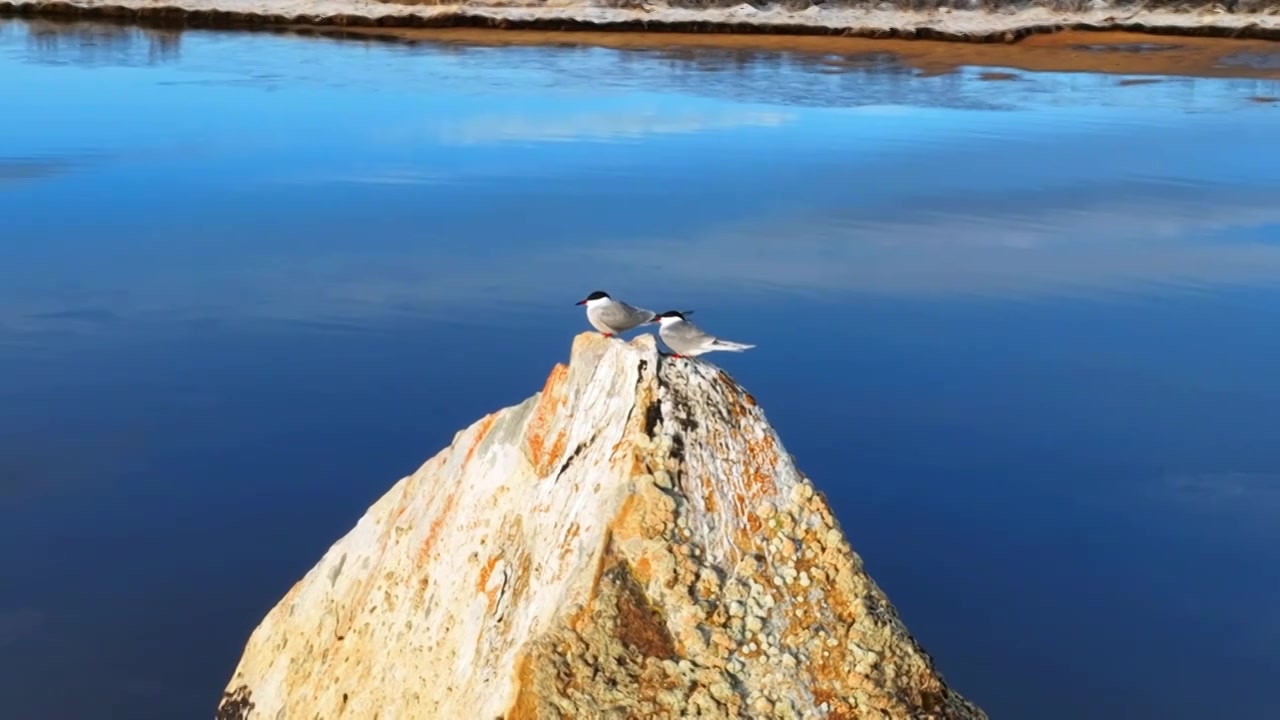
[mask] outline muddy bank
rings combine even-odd
[[[1072,30],[1122,30],[1155,34],[1280,40],[1280,10],[1264,0],[1233,0],[1225,5],[1154,1],[1141,7],[1069,0],[1031,7],[1028,3],[920,0],[856,4],[837,2],[809,4],[808,0],[758,5],[709,2],[700,7],[639,0],[556,0],[535,4],[496,2],[438,3],[434,0],[383,2],[376,0],[173,0],[167,4],[146,0],[81,0],[37,2],[0,1],[0,14],[123,19],[195,27],[305,26],[347,28],[488,28],[548,30],[814,35],[937,40],[985,43],[1013,42],[1034,35]]]
[[[1086,72],[1118,75],[1244,78],[1280,80],[1280,43],[1264,40],[1156,36],[1121,31],[1097,32],[1070,30],[1028,37],[1014,44],[963,44],[933,40],[874,39],[855,37],[632,32],[616,33],[598,31],[564,32],[477,29],[349,28],[338,32],[346,38],[372,38],[410,42],[449,42],[468,45],[577,45],[667,52],[674,56],[701,49],[753,52],[787,52],[819,55],[833,71],[881,54],[890,54],[925,74],[946,74],[966,65],[1036,72]],[[1158,82],[1158,77],[1117,79],[1118,86]],[[1017,79],[1015,73],[992,71],[980,76],[986,80]],[[290,32],[332,34],[303,26],[288,26]]]

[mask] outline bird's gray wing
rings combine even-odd
[[[635,307],[623,302],[616,301],[606,309],[606,317],[609,323],[621,326],[635,326],[650,321],[655,317],[656,313],[650,310]]]
[[[689,349],[703,347],[714,342],[715,338],[698,327],[688,320],[674,324],[670,332],[684,347]]]

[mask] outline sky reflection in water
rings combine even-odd
[[[482,414],[528,397],[586,324],[572,302],[597,287],[656,309],[695,307],[706,328],[759,347],[718,361],[759,398],[800,464],[829,496],[853,543],[951,683],[998,718],[1264,716],[1277,710],[1267,685],[1280,673],[1280,332],[1280,109],[1247,98],[1280,93],[1274,82],[1183,79],[1120,87],[1115,76],[1020,73],[1016,82],[981,82],[978,69],[927,78],[887,57],[838,58],[743,52],[417,46],[0,22],[0,75],[6,78],[6,128],[0,152],[0,514],[0,688],[16,718],[83,717],[175,718],[208,715],[254,623],[375,498]]]

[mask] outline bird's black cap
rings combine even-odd
[[[654,317],[654,321],[658,320],[665,317],[674,317],[679,319],[684,320],[684,315],[681,311],[670,310],[658,314]]]
[[[574,304],[578,305],[582,305],[589,301],[601,299],[605,299],[610,297],[606,292],[598,290],[592,292],[584,299]]]

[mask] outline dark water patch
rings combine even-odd
[[[181,54],[181,31],[175,28],[140,27],[108,22],[82,22],[69,24],[36,19],[28,25],[27,41],[33,55],[43,62],[72,64],[86,66],[104,64],[119,65],[123,63],[151,65],[178,61]]]
[[[910,75],[915,71],[898,56],[891,53],[855,53],[844,55],[829,54],[824,56],[780,55],[776,52],[749,48],[731,49],[676,48],[659,49],[652,52],[655,57],[676,62],[683,71],[689,70],[718,74],[733,71],[771,66],[778,67],[794,63],[803,63],[815,70],[826,69],[852,73],[897,74]]]
[[[0,157],[0,190],[24,187],[30,184],[62,178],[87,171],[101,168],[113,159],[111,153],[105,151],[90,149],[69,149],[16,157]]]
[[[1225,67],[1233,67],[1240,66],[1255,69],[1280,69],[1280,50],[1274,53],[1265,53],[1245,52],[1237,53],[1221,58],[1218,62]]]
[[[1156,84],[1162,82],[1162,80],[1158,78],[1128,78],[1117,81],[1116,85],[1123,87]]]
[[[92,308],[85,308],[81,309],[74,309],[35,313],[26,316],[33,320],[61,320],[91,323],[106,323],[119,320],[120,316],[108,309]]]
[[[46,160],[10,158],[8,159],[0,159],[0,183],[7,182],[23,181],[53,176],[65,171],[71,164],[61,160]]]
[[[0,186],[9,183],[25,182],[52,177],[71,171],[78,163],[65,158],[0,158]]]
[[[1192,474],[1169,475],[1149,490],[1153,498],[1173,505],[1183,512],[1205,515],[1231,522],[1252,524],[1254,531],[1280,521],[1280,473],[1220,472],[1205,472]]]
[[[1180,50],[1182,46],[1174,44],[1146,43],[1120,43],[1118,44],[1083,44],[1074,46],[1074,49],[1084,52],[1101,53],[1147,53]]]

